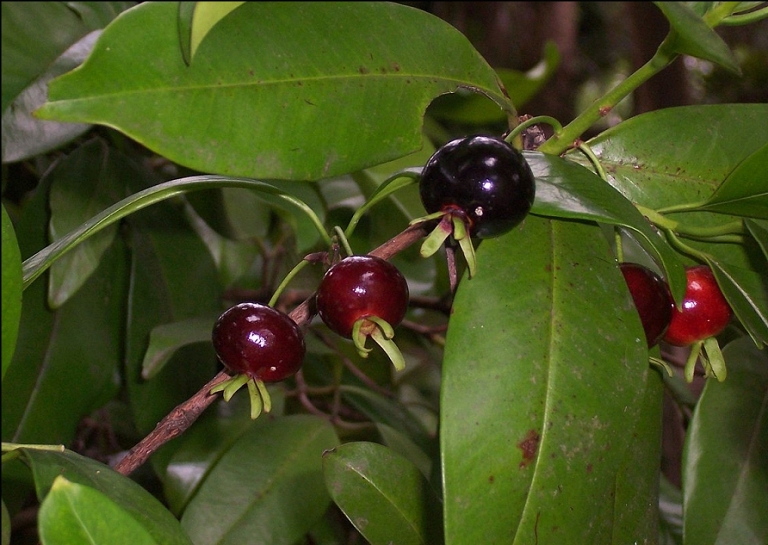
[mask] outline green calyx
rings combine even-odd
[[[405,367],[405,362],[402,354],[393,339],[394,335],[394,330],[388,322],[376,316],[369,316],[357,320],[353,325],[352,338],[359,355],[364,358],[367,358],[372,349],[366,347],[365,344],[368,337],[371,337],[385,352],[395,367],[396,371],[402,371]]]
[[[263,381],[261,380],[252,378],[245,374],[238,374],[214,386],[208,393],[213,394],[223,391],[223,399],[228,403],[235,393],[246,384],[247,386],[251,405],[250,418],[254,419],[258,418],[262,412],[270,413],[271,409],[271,397]]]
[[[466,261],[470,278],[476,275],[477,267],[477,261],[466,218],[451,211],[441,211],[410,222],[412,224],[440,218],[438,224],[424,240],[420,249],[420,255],[425,258],[434,255],[450,236],[459,244]]]

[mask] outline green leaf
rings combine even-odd
[[[531,212],[543,216],[587,220],[625,227],[638,235],[645,246],[650,247],[658,258],[666,273],[666,280],[675,299],[681,301],[685,293],[686,281],[684,267],[676,254],[663,238],[658,235],[638,210],[620,193],[589,170],[561,158],[536,152],[525,151],[524,155],[536,179],[536,196]]]
[[[411,462],[383,445],[367,442],[350,442],[323,453],[323,469],[326,485],[334,501],[366,540],[373,545],[402,544],[436,544],[442,542],[440,503],[425,477]]]
[[[13,224],[4,204],[2,210],[2,336],[2,377],[4,377],[7,369],[10,365],[15,349],[22,309],[22,289],[21,256]]]
[[[629,534],[632,525],[614,512],[615,485],[621,473],[639,471],[647,475],[647,466],[627,467],[631,449],[645,448],[632,435],[644,409],[647,383],[659,377],[649,366],[644,334],[625,283],[599,227],[593,225],[528,216],[522,227],[498,238],[485,240],[478,250],[478,274],[471,281],[464,277],[457,290],[446,340],[441,397],[441,444],[447,543],[545,543],[571,544],[652,541],[656,535]],[[631,474],[620,477],[627,483],[636,479]]]
[[[92,54],[82,67],[51,82],[48,102],[36,114],[45,119],[111,125],[166,158],[199,171],[273,179],[316,180],[379,164],[415,151],[420,147],[422,118],[429,103],[439,95],[467,87],[484,94],[513,115],[513,108],[501,89],[496,74],[460,31],[425,11],[394,3],[293,3],[246,2],[216,24],[200,44],[190,67],[184,63],[176,27],[177,3],[144,3],[129,11],[104,30]],[[327,39],[328,28],[333,28],[333,42]]]
[[[34,475],[38,499],[45,502],[59,478],[64,477],[67,481],[99,492],[109,499],[112,505],[119,506],[121,513],[116,513],[114,521],[116,525],[126,516],[130,516],[141,530],[138,535],[148,534],[158,543],[169,545],[190,545],[190,540],[183,532],[178,521],[155,497],[144,488],[129,478],[122,475],[101,463],[68,450],[62,452],[25,448],[22,453],[29,463]],[[125,541],[104,539],[101,543],[134,543],[129,540]],[[97,509],[82,516],[96,516],[101,512]],[[103,518],[111,523],[111,516]]]
[[[725,42],[696,12],[683,2],[654,2],[669,21],[673,30],[671,43],[669,47],[676,53],[689,55],[714,62],[737,74],[742,74],[739,65]]]
[[[322,479],[322,452],[339,444],[334,430],[326,420],[307,415],[296,415],[265,421],[264,425],[256,426],[241,436],[210,472],[197,493],[189,503],[181,519],[182,526],[197,545],[216,544],[268,543],[290,545],[295,543],[319,521],[331,501]]]
[[[616,125],[587,142],[600,161],[610,182],[632,202],[654,210],[671,210],[664,214],[690,228],[721,226],[740,219],[725,214],[689,210],[711,197],[725,180],[748,158],[763,147],[768,140],[768,124],[762,122],[768,115],[768,104],[726,104],[669,108],[639,115]],[[749,238],[741,244],[685,240],[689,245],[722,261],[750,269],[761,249]],[[589,162],[577,151],[568,154],[569,159],[589,167]]]
[[[125,196],[125,189],[130,182],[143,174],[121,153],[107,147],[106,143],[98,139],[93,139],[78,148],[45,174],[51,178],[51,189],[49,199],[51,214],[49,229],[51,239],[55,242]],[[53,264],[50,271],[48,301],[51,308],[58,308],[80,289],[97,268],[104,253],[114,240],[117,226],[112,225],[80,244],[71,252],[63,256]]]
[[[210,30],[223,18],[240,6],[244,2],[180,2],[179,21],[179,30],[181,46],[186,63],[189,65],[198,47]]]
[[[159,543],[128,513],[102,493],[89,487],[70,482],[66,478],[59,476],[54,482],[50,492],[40,506],[39,519],[40,538],[43,545],[65,545],[123,543],[130,543],[138,545],[155,545]]]
[[[744,336],[722,349],[728,368],[728,378],[725,382],[707,381],[688,429],[683,456],[684,534],[685,542],[705,545],[719,543],[768,543],[768,521],[764,515],[764,507],[768,502],[768,458],[764,455],[768,450],[768,419],[765,414],[768,403],[768,355],[765,350],[759,350]]]
[[[768,280],[765,273],[761,273],[716,260],[709,260],[708,262],[723,293],[735,314],[752,338],[758,347],[768,345]]]
[[[22,2],[2,2],[2,112],[4,113],[14,98],[36,79],[67,49],[90,31],[102,28],[120,12],[133,3],[126,2],[80,2],[76,3],[58,2],[32,3]]]
[[[149,344],[142,363],[142,377],[146,380],[152,379],[163,367],[178,349],[184,346],[196,343],[211,342],[212,327],[219,313],[214,313],[210,316],[196,317],[160,325],[152,329],[149,338]]]
[[[768,218],[768,185],[765,180],[768,175],[768,143],[757,150],[736,167],[723,182],[709,199],[699,209],[722,213],[757,218]]]
[[[3,379],[2,414],[3,440],[30,443],[68,443],[74,436],[79,421],[110,399],[118,389],[118,372],[123,360],[122,320],[125,315],[125,295],[127,288],[126,246],[121,242],[112,245],[102,258],[99,266],[85,287],[54,312],[47,306],[46,285],[40,282],[25,290],[15,355]],[[31,200],[27,202],[15,227],[22,256],[28,255],[46,243],[48,181],[43,180]]]

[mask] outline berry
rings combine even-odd
[[[385,350],[398,370],[404,367],[402,356],[392,340],[394,333],[393,329],[401,323],[407,311],[409,296],[407,281],[397,268],[386,260],[370,255],[353,255],[331,266],[321,280],[316,296],[317,311],[324,323],[333,331],[343,337],[353,339],[360,355],[365,357],[370,350],[365,348],[366,337],[370,336]]]
[[[504,234],[519,224],[525,217],[533,205],[535,193],[535,179],[529,166],[521,153],[502,139],[486,136],[472,136],[453,140],[437,150],[427,162],[422,171],[419,189],[424,208],[430,214],[445,212],[461,217],[464,221],[470,236],[489,238]]]
[[[278,382],[295,374],[301,367],[305,353],[305,343],[303,335],[297,324],[287,315],[271,307],[255,303],[241,303],[225,311],[217,320],[213,328],[212,337],[214,348],[220,360],[227,369],[234,373],[247,375],[250,379],[266,382]]]
[[[641,321],[649,349],[659,342],[669,326],[674,306],[673,300],[667,284],[660,276],[653,271],[639,264],[626,262],[619,265],[633,300]]]
[[[722,293],[710,268],[704,265],[686,268],[687,286],[681,311],[674,307],[671,320],[668,330],[663,338],[667,343],[677,346],[688,346],[719,334],[725,329],[732,315],[732,310]]]

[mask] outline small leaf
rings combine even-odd
[[[350,521],[371,545],[387,545],[393,543],[405,545],[429,545],[443,542],[439,501],[423,474],[409,461],[383,445],[366,442],[351,442],[325,452],[323,456],[323,468],[326,485],[333,499]]]
[[[13,224],[3,203],[2,210],[2,347],[2,376],[3,378],[14,354],[21,316],[22,300],[21,256]]]
[[[684,542],[705,545],[724,543],[768,543],[768,524],[764,506],[768,504],[768,459],[765,455],[768,450],[768,354],[765,349],[759,350],[744,336],[728,345],[722,350],[730,373],[724,383],[707,380],[687,432],[683,454]]]
[[[142,363],[142,377],[147,380],[153,378],[180,347],[191,344],[203,342],[211,342],[212,329],[217,316],[213,315],[206,317],[198,317],[160,325],[154,328],[150,334],[148,347]]]
[[[159,543],[126,511],[102,493],[90,487],[71,482],[59,475],[53,483],[51,490],[40,506],[39,519],[40,538],[43,545],[65,545],[121,543],[129,543],[137,545],[155,545]]]
[[[654,2],[669,21],[671,26],[674,31],[672,43],[672,48],[676,53],[685,54],[711,61],[720,65],[736,74],[742,74],[738,64],[725,41],[692,9],[683,2]]]

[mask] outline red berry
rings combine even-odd
[[[620,263],[620,269],[623,274],[641,321],[649,349],[659,342],[669,326],[671,320],[674,303],[667,284],[658,274],[644,266],[634,263]]]
[[[354,324],[362,318],[377,317],[389,323],[393,328],[401,323],[406,313],[409,299],[409,292],[407,281],[397,268],[386,260],[371,255],[355,255],[346,258],[329,268],[322,279],[317,292],[316,301],[318,313],[325,324],[332,330],[343,337],[352,338]]]
[[[732,315],[732,310],[722,293],[710,268],[704,265],[686,268],[687,286],[681,311],[674,307],[670,325],[663,339],[668,343],[677,346],[688,346],[694,343],[719,334],[725,329]]]
[[[305,353],[305,343],[303,335],[297,324],[287,315],[271,307],[255,303],[241,303],[225,311],[217,320],[213,328],[212,337],[214,348],[220,360],[228,370],[237,374],[245,374],[253,379],[265,382],[275,382],[283,380],[295,374],[301,367]]]
[[[431,214],[442,211],[451,212],[464,218],[471,236],[486,238],[498,236],[509,231],[522,221],[533,205],[535,193],[535,179],[523,154],[502,139],[486,136],[471,136],[453,140],[437,150],[423,167],[419,188],[421,199],[426,211]]]

